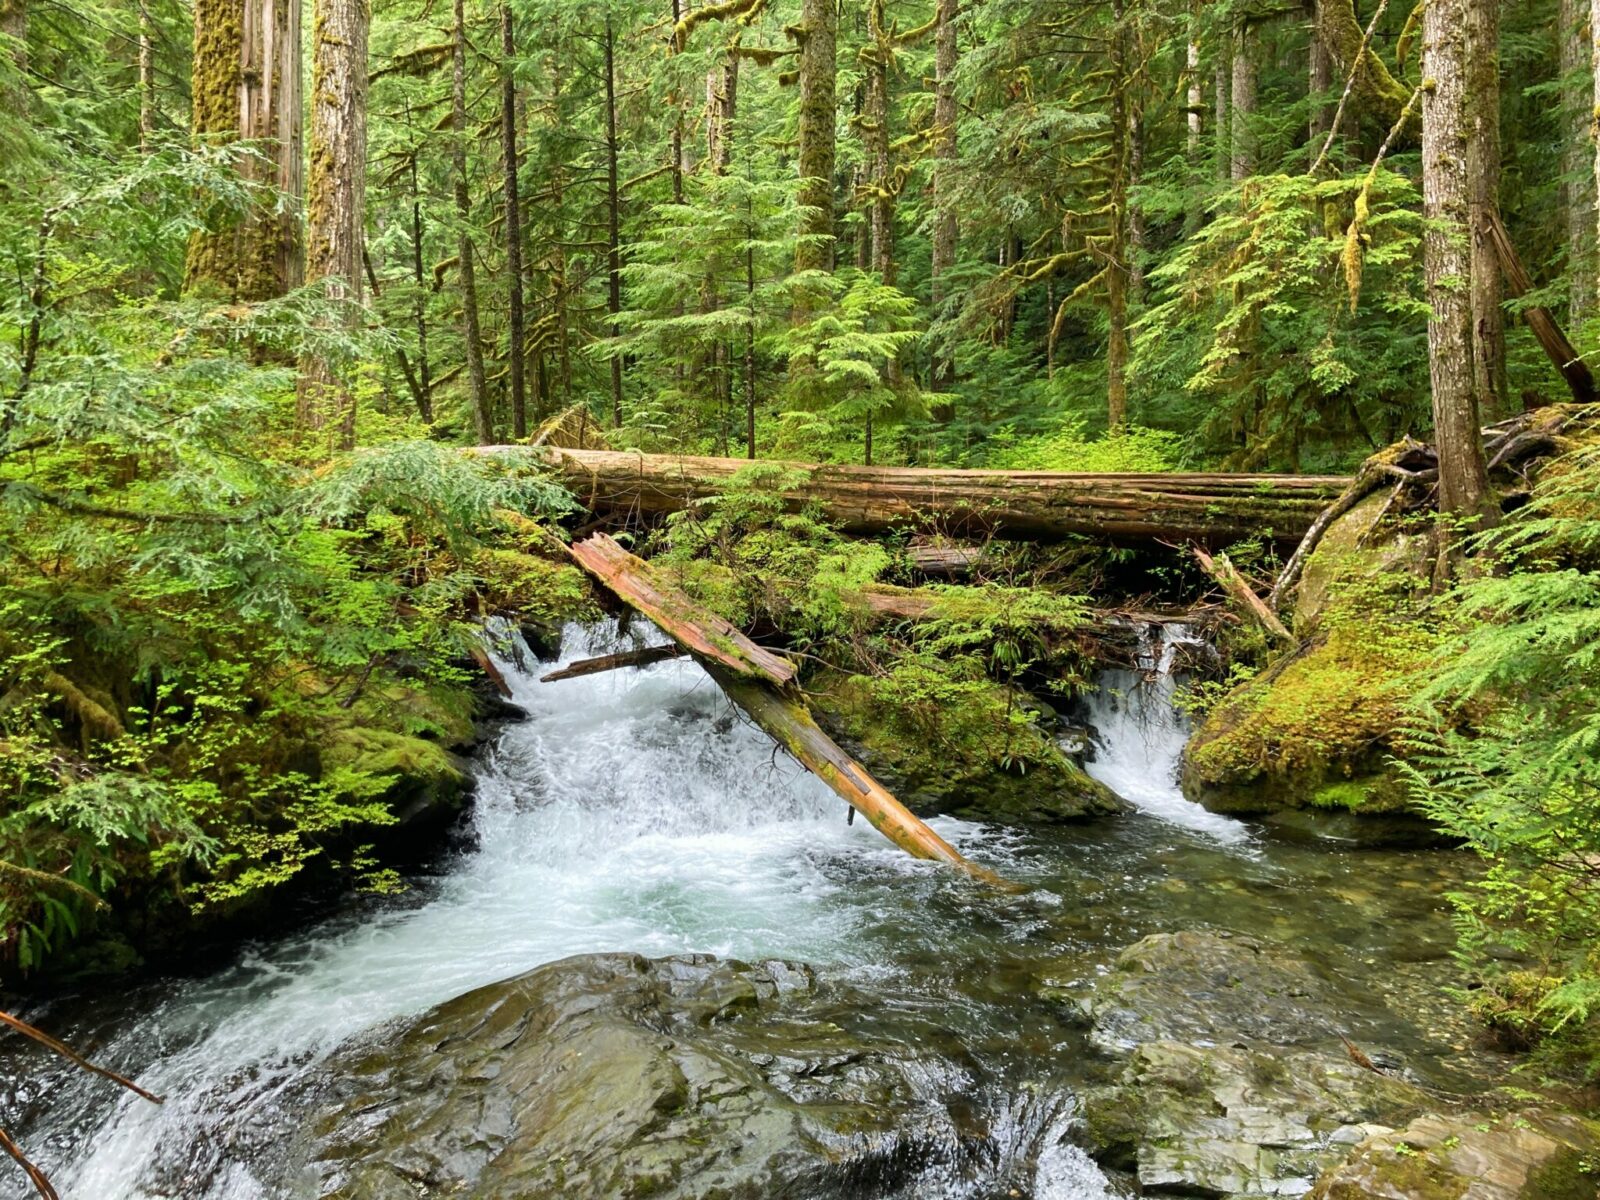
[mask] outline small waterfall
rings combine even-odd
[[[1248,828],[1237,820],[1211,812],[1183,797],[1178,781],[1181,758],[1190,733],[1189,722],[1174,704],[1178,684],[1173,668],[1181,647],[1205,645],[1184,624],[1166,623],[1142,627],[1133,669],[1113,669],[1102,672],[1096,692],[1088,699],[1088,722],[1093,732],[1093,757],[1086,771],[1136,807],[1166,821],[1231,844],[1249,840]]]

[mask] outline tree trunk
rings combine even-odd
[[[620,198],[618,164],[619,149],[617,129],[614,25],[608,14],[605,25],[604,56],[606,119],[607,217],[608,250],[607,309],[610,318],[609,333],[614,340],[620,335],[619,315],[621,310]],[[614,352],[609,356],[613,423],[618,428],[623,424],[623,376],[621,355]]]
[[[1257,50],[1258,34],[1250,23],[1242,20],[1234,31],[1231,73],[1231,120],[1230,177],[1235,182],[1240,182],[1254,174],[1257,160],[1257,141],[1254,127],[1258,84]]]
[[[1126,422],[1127,391],[1126,376],[1128,356],[1128,190],[1131,159],[1130,81],[1127,61],[1129,42],[1124,26],[1124,9],[1121,0],[1114,0],[1113,11],[1114,26],[1111,35],[1111,173],[1109,207],[1110,234],[1107,245],[1106,281],[1109,328],[1107,350],[1107,408],[1109,429],[1116,430]]]
[[[1399,120],[1411,96],[1411,87],[1395,79],[1370,45],[1363,54],[1364,29],[1355,14],[1354,0],[1317,0],[1317,31],[1333,62],[1337,79],[1349,79],[1354,72],[1353,97],[1362,113],[1370,115],[1375,122],[1388,129]],[[1414,123],[1414,118],[1407,118],[1408,133]]]
[[[1307,5],[1311,18],[1308,33],[1308,95],[1312,97],[1308,133],[1309,156],[1314,160],[1331,125],[1332,113],[1327,97],[1334,84],[1334,63],[1317,25],[1315,0]]]
[[[458,249],[463,329],[469,384],[469,394],[475,437],[480,445],[493,439],[492,422],[486,383],[475,272],[475,250],[471,235],[471,202],[467,147],[470,127],[466,103],[466,37],[464,0],[454,0],[454,17],[452,69],[452,109],[455,206],[460,227]]]
[[[804,209],[795,259],[796,271],[832,271],[834,260],[833,181],[836,151],[837,0],[802,0],[801,22],[795,32],[799,40],[799,77],[798,168],[801,181],[797,196]]]
[[[1499,0],[1467,0],[1467,56],[1468,180],[1470,225],[1472,242],[1470,283],[1473,337],[1473,381],[1480,412],[1499,414],[1505,411],[1506,382],[1505,337],[1500,266],[1492,241],[1490,218],[1497,213],[1501,163],[1499,116]]]
[[[954,187],[953,174],[958,152],[958,113],[954,79],[959,54],[957,19],[959,0],[938,0],[936,13],[934,131],[933,151],[936,162],[933,183],[935,210],[933,219],[931,257],[931,283],[933,306],[940,313],[951,295],[947,277],[955,265],[959,232],[958,217],[953,197]],[[952,355],[939,350],[932,365],[930,384],[932,391],[946,393],[954,386],[956,366]],[[948,419],[952,414],[945,408],[938,414]]]
[[[1562,106],[1563,182],[1560,193],[1566,228],[1568,282],[1569,286],[1568,325],[1577,335],[1593,309],[1596,290],[1594,249],[1596,233],[1595,178],[1588,165],[1588,141],[1581,132],[1590,107],[1588,89],[1582,78],[1588,65],[1587,8],[1580,0],[1561,0],[1558,32]]]
[[[861,123],[865,147],[870,163],[868,219],[871,242],[870,269],[879,274],[885,284],[895,283],[893,170],[890,143],[889,67],[893,52],[892,38],[886,26],[882,0],[874,0],[868,10],[869,37],[873,40],[867,51],[865,100]]]
[[[231,299],[249,302],[274,298],[299,285],[304,278],[300,205],[303,195],[303,102],[300,0],[196,0],[192,88],[192,127],[197,140],[223,145],[249,141],[266,156],[240,157],[240,172],[246,179],[272,188],[284,202],[264,204],[241,220],[231,214],[216,214],[213,227],[190,238],[185,267],[185,291],[209,289]]]
[[[355,328],[360,322],[365,221],[369,0],[315,0],[313,15],[313,67],[306,273],[309,282],[324,282],[329,301],[338,306],[344,327]],[[351,449],[355,438],[355,403],[353,395],[339,383],[324,356],[308,356],[302,363],[296,415],[301,429],[319,430],[337,421],[340,446]]]
[[[153,148],[155,125],[156,99],[154,69],[154,31],[148,0],[139,0],[138,58],[139,115],[140,151],[148,154]]]
[[[1186,156],[1190,177],[1186,184],[1185,233],[1191,236],[1201,228],[1204,218],[1204,200],[1199,184],[1202,174],[1202,147],[1204,99],[1200,70],[1200,23],[1199,0],[1190,0],[1186,52]]]
[[[1231,83],[1228,63],[1220,52],[1217,63],[1213,69],[1214,110],[1213,129],[1214,176],[1220,181],[1228,181],[1231,171],[1231,130],[1229,108],[1229,94]]]
[[[1104,475],[795,464],[806,473],[803,482],[785,492],[786,505],[794,512],[814,503],[826,519],[850,534],[876,534],[892,528],[935,526],[944,536],[980,538],[990,532],[1006,538],[1048,541],[1078,535],[1146,540],[1198,540],[1218,544],[1270,530],[1274,538],[1295,544],[1351,481],[1345,477],[1213,474]],[[681,511],[726,491],[727,479],[746,466],[746,460],[541,447],[537,452],[568,481],[582,502],[594,512],[626,520]]]
[[[520,442],[528,436],[527,418],[525,356],[526,331],[522,253],[521,207],[519,196],[519,158],[517,142],[517,92],[514,74],[515,42],[513,16],[510,4],[502,0],[500,13],[502,64],[502,151],[504,182],[504,228],[508,300],[508,370],[510,383],[513,435]]]
[[[756,380],[756,300],[755,242],[758,232],[755,222],[752,197],[747,193],[747,214],[745,261],[746,302],[748,309],[744,351],[744,377],[746,412],[746,446],[748,460],[756,459],[756,423],[757,403]]]
[[[412,207],[412,260],[414,283],[416,293],[414,317],[418,340],[418,370],[419,382],[417,399],[422,420],[431,424],[433,420],[431,368],[428,351],[427,296],[427,285],[424,267],[423,224],[418,175],[417,151],[413,150],[409,157],[409,167]]]
[[[1463,283],[1471,278],[1467,162],[1469,134],[1466,83],[1466,7],[1469,0],[1433,0],[1424,8],[1422,77],[1434,85],[1424,92],[1422,113],[1424,214],[1430,224],[1424,236],[1424,266],[1427,295],[1432,311],[1428,332],[1432,403],[1440,472],[1440,511],[1447,515],[1476,521],[1488,512],[1489,492],[1474,382],[1471,298]]]

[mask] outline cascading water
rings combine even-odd
[[[1228,843],[1240,843],[1250,838],[1248,828],[1237,820],[1212,813],[1185,798],[1178,785],[1180,762],[1190,732],[1187,720],[1175,704],[1177,681],[1173,668],[1181,647],[1205,645],[1179,622],[1142,627],[1133,669],[1109,669],[1100,675],[1096,692],[1088,699],[1088,721],[1094,733],[1094,754],[1086,770],[1134,806],[1159,818]]]
[[[847,827],[838,798],[738,718],[699,667],[681,660],[546,685],[512,661],[501,663],[527,720],[509,726],[479,764],[473,849],[409,905],[336,922],[262,948],[210,978],[165,983],[95,1053],[169,1099],[159,1108],[66,1073],[53,1076],[27,1143],[69,1200],[262,1200],[301,1195],[272,1177],[273,1149],[327,1055],[354,1033],[579,951],[628,950],[657,955],[697,950],[744,958],[782,955],[868,975],[882,971],[883,947],[870,939],[883,913],[960,886],[937,867],[904,857],[863,822]],[[1051,1200],[1097,1200],[1104,1181],[1090,1162],[1069,1145],[1041,1153],[1035,1191]],[[990,835],[980,826],[942,819],[935,824],[946,838],[981,854]],[[581,630],[568,631],[568,662],[602,650]]]

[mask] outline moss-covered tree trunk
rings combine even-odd
[[[300,0],[196,0],[192,82],[192,128],[197,140],[223,145],[248,142],[255,152],[240,156],[240,175],[272,193],[243,218],[233,213],[214,212],[209,228],[190,239],[185,269],[185,290],[207,290],[234,300],[255,301],[275,297],[300,284],[304,276],[300,205],[303,195],[303,103]]]
[[[431,423],[433,419],[431,364],[428,351],[427,288],[423,247],[424,231],[418,170],[418,152],[414,147],[408,156],[411,208],[411,240],[413,281],[416,294],[413,313],[418,342],[418,387],[417,400],[421,417],[426,422]],[[407,114],[409,127],[410,110],[408,105]]]
[[[492,427],[483,356],[475,267],[475,249],[471,234],[471,200],[468,170],[467,141],[470,129],[466,101],[466,33],[464,0],[454,0],[454,20],[452,46],[452,148],[454,172],[454,197],[460,229],[458,245],[458,268],[461,292],[462,330],[465,347],[471,411],[476,439],[481,445],[492,441]]]
[[[1429,81],[1422,107],[1424,213],[1429,223],[1424,239],[1424,267],[1428,300],[1432,310],[1428,333],[1432,403],[1440,473],[1440,509],[1449,516],[1475,520],[1487,512],[1489,493],[1474,380],[1471,296],[1464,285],[1471,275],[1469,227],[1467,49],[1466,40],[1467,0],[1431,0],[1424,10],[1422,76]]]
[[[1200,17],[1199,0],[1190,0],[1187,21],[1187,35],[1185,56],[1186,108],[1186,139],[1185,146],[1189,177],[1185,190],[1185,233],[1191,235],[1200,230],[1204,219],[1203,194],[1199,185],[1202,174],[1202,140],[1204,128],[1204,97],[1201,72]]]
[[[29,11],[28,0],[0,0],[0,34],[9,39],[13,70],[9,86],[0,86],[0,100],[12,114],[27,113],[30,99],[30,90],[25,81],[25,74],[29,64],[28,51]]]
[[[960,0],[938,0],[936,15],[935,50],[934,154],[937,162],[933,183],[935,203],[931,253],[931,287],[935,310],[947,304],[951,291],[948,276],[955,266],[959,232],[958,216],[954,199],[954,174],[958,151],[958,114],[955,80],[959,52],[957,18]],[[931,386],[935,392],[948,392],[954,385],[956,366],[953,355],[940,351],[933,364]],[[953,414],[943,407],[936,415],[947,419]]]
[[[1497,212],[1501,167],[1499,80],[1499,0],[1467,0],[1468,183],[1472,246],[1470,290],[1472,312],[1474,385],[1481,411],[1499,414],[1506,412],[1506,370],[1502,278],[1499,260],[1492,240],[1491,217]]]
[[[1582,0],[1561,0],[1558,21],[1559,53],[1559,73],[1562,84],[1562,170],[1561,201],[1565,221],[1569,292],[1568,309],[1570,330],[1575,336],[1592,310],[1595,297],[1595,178],[1588,165],[1589,149],[1585,128],[1590,106],[1586,76],[1589,65],[1589,49],[1586,34],[1588,11]]]
[[[340,307],[344,326],[354,328],[360,320],[365,222],[369,0],[315,0],[313,11],[313,59],[310,172],[308,189],[306,274],[308,281],[324,283],[329,300]],[[341,446],[354,446],[355,401],[349,389],[340,385],[325,355],[308,355],[302,363],[297,415],[301,428],[320,429],[337,422]]]
[[[889,131],[889,69],[894,51],[893,41],[886,26],[882,0],[874,0],[868,10],[869,44],[863,52],[866,75],[866,86],[860,126],[869,162],[867,218],[870,232],[870,269],[878,273],[886,284],[893,284],[895,275],[894,246],[894,197],[893,170]]]
[[[152,149],[155,127],[156,98],[154,64],[154,27],[147,0],[139,0],[138,61],[140,152],[148,153]]]
[[[793,31],[799,42],[798,82],[800,91],[798,133],[799,202],[804,208],[795,260],[796,271],[831,270],[834,263],[834,211],[833,182],[836,154],[837,0],[803,0],[800,25]]]
[[[1333,109],[1327,98],[1334,85],[1334,63],[1317,26],[1314,3],[1307,3],[1311,18],[1308,33],[1308,94],[1311,98],[1308,132],[1309,158],[1314,160],[1331,125]]]
[[[1316,28],[1333,62],[1337,79],[1348,79],[1354,71],[1354,99],[1359,114],[1386,128],[1399,120],[1410,97],[1410,88],[1396,79],[1370,45],[1363,53],[1364,30],[1355,13],[1354,0],[1317,0]],[[1410,117],[1407,124],[1409,132],[1415,119]]]

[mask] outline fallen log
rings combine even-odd
[[[676,644],[665,646],[651,646],[577,661],[567,666],[542,675],[539,681],[543,683],[556,682],[621,669],[642,667],[683,656],[685,651]]]
[[[597,534],[569,548],[576,563],[634,609],[642,613],[697,658],[714,662],[738,676],[758,676],[781,688],[795,679],[795,664],[754,643],[728,620],[698,607],[679,590],[657,579],[646,563],[626,551],[608,535]]]
[[[652,619],[710,674],[734,704],[883,834],[914,857],[946,862],[985,882],[1009,887],[991,871],[969,861],[895,798],[818,727],[803,703],[789,687],[794,677],[794,666],[754,643],[723,619],[698,608],[677,589],[655,576],[648,564],[627,552],[603,534],[571,547],[573,560],[622,601]]]
[[[1575,401],[1580,404],[1592,404],[1597,397],[1595,380],[1589,368],[1547,307],[1534,305],[1523,308],[1523,318],[1543,351],[1566,382]],[[1533,282],[1508,235],[1498,214],[1491,209],[1488,216],[1488,229],[1510,296],[1520,298],[1533,289]]]
[[[836,465],[770,464],[791,467],[804,477],[784,494],[791,512],[811,506],[848,534],[875,534],[894,528],[936,528],[946,536],[975,538],[990,534],[1011,539],[1049,541],[1079,535],[1146,541],[1196,541],[1211,544],[1269,532],[1276,541],[1296,542],[1348,483],[1348,477],[1220,474],[1115,474],[869,467]],[[731,476],[750,465],[747,460],[542,447],[479,447],[477,454],[532,454],[556,470],[583,505],[597,514],[628,520],[680,511],[723,493]]]
[[[1214,558],[1197,545],[1190,549],[1202,569],[1224,588],[1226,592],[1240,602],[1262,627],[1275,637],[1291,645],[1298,645],[1298,641],[1277,616],[1239,574],[1225,554],[1219,554]]]

